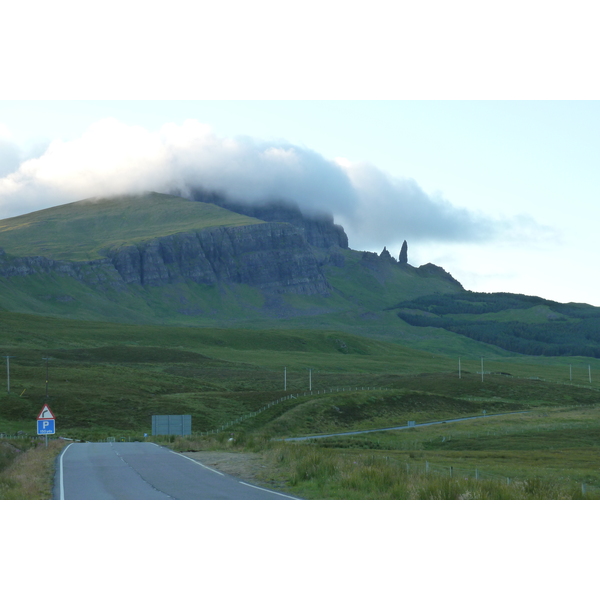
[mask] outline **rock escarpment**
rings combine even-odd
[[[73,261],[55,260],[42,256],[14,257],[8,255],[0,248],[0,277],[8,277],[53,274],[71,277],[86,284],[105,288],[113,288],[125,289],[125,283],[119,275],[109,258],[105,258],[91,261]]]
[[[300,230],[286,223],[264,223],[260,224],[234,227],[217,227],[156,238],[145,243],[104,250],[106,258],[90,261],[62,261],[40,256],[28,257],[10,257],[0,250],[0,278],[50,273],[73,278],[85,284],[103,288],[124,289],[127,285],[158,286],[185,281],[211,285],[222,283],[247,284],[265,292],[278,293],[287,292],[304,295],[328,295],[331,289],[316,258]]]
[[[442,268],[431,263],[428,263],[417,268],[408,263],[408,250],[407,241],[403,242],[398,262],[389,252],[385,246],[380,254],[373,252],[363,251],[361,257],[361,263],[374,272],[382,272],[388,269],[400,269],[405,272],[420,276],[426,278],[435,278],[450,283],[459,290],[464,290],[463,286],[449,273]]]
[[[302,213],[298,206],[290,202],[282,201],[275,201],[255,203],[246,203],[225,198],[217,194],[195,189],[190,196],[193,200],[215,204],[234,212],[269,222],[283,222],[288,223],[302,230],[308,243],[313,247],[326,249],[334,247],[348,249],[348,238],[343,228],[335,224],[331,215],[324,213],[309,216]]]
[[[230,283],[247,284],[268,292],[288,292],[307,295],[325,295],[329,293],[330,287],[322,272],[316,259],[299,229],[284,223],[265,223],[238,227],[219,227],[158,238],[141,245],[128,246],[106,252],[111,262],[125,283],[153,286],[189,280],[202,284]]]

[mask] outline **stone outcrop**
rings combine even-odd
[[[269,222],[283,222],[288,223],[302,230],[308,243],[313,247],[326,249],[334,247],[348,249],[348,239],[343,227],[335,224],[331,215],[325,213],[314,215],[306,215],[301,212],[298,206],[291,202],[281,201],[276,201],[253,203],[248,203],[227,199],[220,195],[199,190],[194,190],[191,195],[193,200],[215,204],[234,212]]]
[[[402,245],[399,257],[399,264],[404,265],[408,264],[408,249],[407,242],[405,239]]]
[[[382,272],[386,269],[393,268],[402,268],[402,270],[423,277],[429,277],[438,278],[452,283],[460,290],[464,289],[461,283],[452,277],[452,275],[439,266],[429,263],[416,268],[405,262],[397,261],[391,255],[385,246],[379,256],[376,252],[363,251],[361,254],[361,261],[363,265],[376,272]],[[403,258],[403,250],[407,259],[407,245],[405,241],[399,258]]]
[[[106,258],[90,261],[72,261],[54,260],[43,256],[23,257],[13,257],[0,250],[0,277],[9,277],[48,274],[54,274],[71,277],[86,284],[102,288],[125,289],[125,283],[115,269],[110,259]]]
[[[457,286],[461,289],[464,289],[462,285],[449,273],[442,268],[438,266],[431,263],[426,264],[421,266],[416,269],[416,273],[422,276],[429,277],[433,277],[445,280],[451,282]]]
[[[385,246],[384,247],[379,257],[389,262],[393,262],[393,263],[397,262],[395,260]]]
[[[288,292],[306,295],[325,295],[329,293],[330,287],[322,272],[316,259],[301,232],[287,223],[266,223],[236,227],[219,227],[158,238],[141,245],[123,247],[106,253],[125,283],[154,286],[186,280],[202,284],[231,283],[247,284],[268,292]]]
[[[261,224],[233,227],[216,227],[157,238],[144,243],[105,250],[106,258],[90,261],[59,261],[40,256],[28,257],[11,257],[0,251],[0,276],[9,277],[51,273],[71,277],[86,284],[101,288],[125,289],[127,285],[158,286],[181,281],[191,281],[202,284],[233,283],[250,285],[266,292],[278,293],[287,292],[304,295],[328,295],[331,288],[321,270],[320,264],[301,231],[288,223],[263,223]]]

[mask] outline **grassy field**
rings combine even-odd
[[[600,385],[595,379],[599,363],[593,359],[499,356],[484,360],[483,382],[480,357],[462,357],[459,379],[458,357],[431,353],[396,344],[335,331],[223,329],[120,325],[0,313],[3,335],[2,356],[10,356],[10,392],[0,392],[0,433],[35,435],[36,417],[46,401],[56,416],[57,435],[94,442],[108,438],[144,440],[144,433],[150,434],[152,414],[191,414],[194,438],[179,441],[190,448],[215,442],[227,447],[229,437],[239,441],[238,450],[258,444],[273,465],[272,478],[291,491],[303,497],[351,498],[494,497],[594,497],[598,479],[600,431],[599,416]],[[267,441],[273,438],[371,429],[481,415],[485,409],[487,415],[524,410],[528,413],[436,425],[400,431],[325,438],[313,442],[284,444]],[[378,464],[387,474],[369,476]],[[429,486],[433,476],[440,478],[435,487]]]
[[[597,392],[589,389],[587,359],[572,360],[573,383],[569,383],[569,366],[558,361],[538,361],[517,357],[485,360],[484,382],[478,372],[479,360],[462,358],[462,376],[459,380],[457,358],[424,352],[395,344],[329,331],[248,330],[133,326],[64,320],[0,313],[4,336],[0,354],[11,357],[11,392],[0,394],[0,422],[13,423],[21,430],[31,431],[38,410],[47,399],[60,415],[62,430],[78,436],[82,430],[115,429],[134,435],[148,431],[151,414],[192,414],[196,431],[206,431],[258,409],[286,394],[309,391],[309,373],[314,392],[343,387],[386,387],[391,391],[382,401],[386,406],[407,406],[408,398],[421,398],[421,405],[434,406],[446,416],[454,412],[479,412],[481,403],[501,407],[571,404],[591,401]],[[394,417],[404,419],[406,414],[385,413],[378,422]],[[46,400],[46,357],[48,357],[48,396]],[[355,402],[363,402],[361,392],[357,391]],[[285,368],[287,390],[283,390]],[[324,411],[328,400],[318,409]],[[279,425],[274,416],[272,427]]]

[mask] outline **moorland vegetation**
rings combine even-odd
[[[83,441],[150,440],[152,414],[192,414],[193,436],[154,440],[184,451],[213,449],[262,452],[272,468],[264,473],[265,484],[279,486],[303,497],[360,498],[455,498],[593,497],[600,482],[597,473],[598,443],[597,406],[600,389],[589,377],[591,364],[594,378],[598,365],[595,359],[548,359],[516,356],[487,358],[482,378],[479,359],[462,357],[460,377],[456,358],[335,332],[274,330],[269,331],[109,324],[2,313],[0,319],[10,344],[2,347],[2,354],[10,358],[11,391],[0,394],[0,431],[7,435],[35,436],[35,419],[46,402],[57,416],[57,435]],[[277,441],[285,437],[356,431],[482,415],[486,417],[409,429],[290,442]],[[49,373],[46,398],[46,365]]]

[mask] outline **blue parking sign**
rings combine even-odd
[[[51,435],[55,434],[55,419],[41,419],[37,421],[37,435]]]

